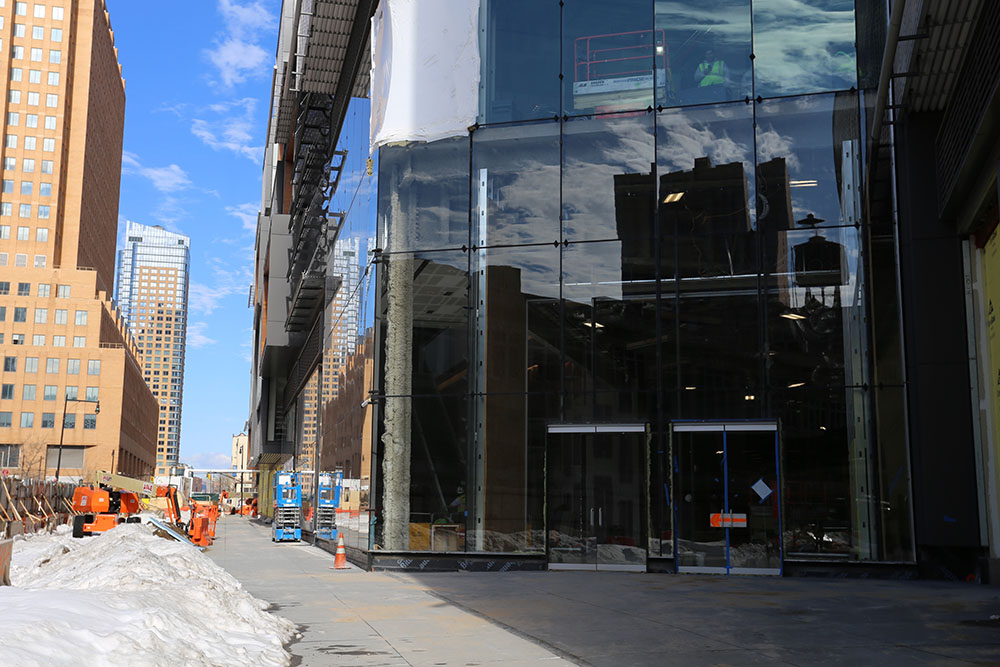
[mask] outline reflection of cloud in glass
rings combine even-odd
[[[709,117],[702,119],[693,117],[688,113],[682,111],[662,113],[658,119],[661,135],[666,140],[659,142],[657,160],[661,171],[679,171],[692,169],[696,158],[708,156],[714,165],[726,164],[735,162],[752,163],[752,145],[734,139],[724,130],[717,134],[718,128],[710,123],[714,120],[728,120],[733,114],[724,108],[720,108],[720,113],[702,114]],[[750,118],[746,117],[748,133],[750,129]]]
[[[784,158],[790,170],[799,171],[800,163],[797,156],[793,151],[793,142],[791,138],[782,135],[771,127],[766,130],[758,130],[757,137],[757,150],[758,162],[766,162],[774,158]]]
[[[754,66],[757,94],[772,95],[848,88],[856,84],[855,31],[853,3],[848,0],[772,0],[754,3]]]

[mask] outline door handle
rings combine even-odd
[[[590,525],[593,526],[594,524],[594,509],[592,506],[590,509]]]
[[[598,513],[598,521],[599,521],[598,525],[603,526],[603,508],[599,508]]]

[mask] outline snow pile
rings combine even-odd
[[[237,580],[192,546],[157,537],[143,524],[123,524],[100,536],[76,540],[64,534],[33,536],[15,543],[11,572],[13,587],[0,587],[0,663],[12,665],[218,665],[288,665],[291,656],[282,647],[296,632],[291,622],[263,611],[267,605],[248,594]]]

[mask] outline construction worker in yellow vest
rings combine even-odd
[[[724,60],[716,59],[712,48],[705,51],[703,60],[698,66],[695,73],[695,80],[700,87],[716,86],[725,84],[728,73]]]

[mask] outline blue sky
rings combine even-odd
[[[261,165],[281,0],[211,0],[176,2],[107,0],[120,61],[126,81],[126,115],[120,207],[120,234],[126,219],[146,224],[158,224],[191,237],[192,259],[188,343],[182,417],[181,460],[199,467],[216,466],[229,467],[232,434],[242,431],[248,412],[252,311],[246,306],[252,281],[254,235],[261,190]]]

